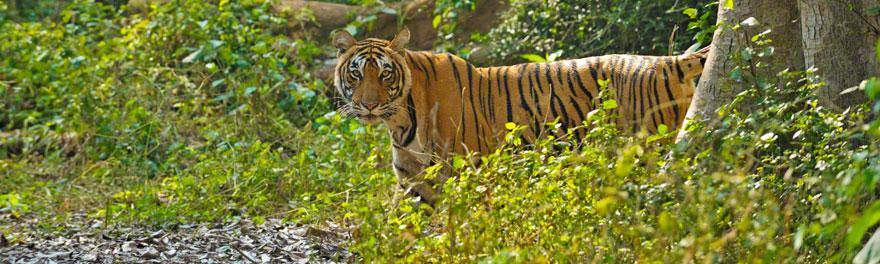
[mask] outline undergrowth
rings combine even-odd
[[[481,158],[481,166],[474,166],[466,156],[449,160],[455,176],[441,186],[446,198],[433,208],[411,201],[391,205],[395,182],[390,165],[389,141],[383,127],[365,126],[334,113],[326,84],[310,74],[320,65],[318,58],[334,51],[306,36],[291,39],[274,31],[291,18],[272,14],[270,1],[167,1],[140,13],[87,0],[78,0],[57,14],[22,20],[0,15],[0,192],[0,213],[19,219],[36,216],[49,229],[77,212],[114,223],[164,225],[185,222],[249,218],[258,223],[269,217],[310,224],[336,223],[351,231],[353,239],[348,246],[363,260],[421,262],[687,262],[849,262],[880,218],[880,204],[876,203],[880,124],[869,118],[880,109],[874,105],[839,114],[820,107],[813,91],[824,84],[812,72],[780,74],[781,86],[753,85],[720,113],[719,122],[690,125],[693,140],[671,145],[675,130],[652,136],[620,134],[611,121],[614,103],[590,113],[590,120],[581,128],[587,139],[580,142],[547,137],[528,147],[517,141],[522,126],[509,124],[508,146]],[[26,230],[16,230],[13,223],[0,223],[0,233],[13,242],[27,239]],[[865,91],[874,99],[880,85],[866,81]]]

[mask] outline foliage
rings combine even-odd
[[[653,55],[665,55],[672,51],[682,51],[696,42],[685,31],[692,30],[697,32],[696,40],[704,44],[711,40],[712,27],[711,23],[714,19],[713,1],[688,0],[684,1],[665,0],[661,1],[615,0],[570,0],[550,1],[516,0],[511,2],[511,7],[498,27],[493,29],[488,36],[487,43],[493,46],[492,55],[497,63],[523,62],[518,54],[546,54],[561,52],[563,58],[573,58],[620,53],[627,53]],[[670,48],[670,41],[674,46]]]
[[[4,5],[8,8],[4,8],[2,16],[6,16],[16,20],[33,21],[43,19],[41,18],[57,15],[62,8],[66,5],[65,1],[53,0],[5,0]]]
[[[695,140],[671,145],[674,130],[651,136],[619,134],[611,121],[616,102],[607,99],[583,127],[587,140],[580,142],[549,137],[524,147],[518,135],[526,127],[508,123],[508,146],[483,157],[458,157],[427,170],[430,175],[447,166],[456,173],[442,185],[446,198],[434,208],[410,200],[391,205],[395,182],[390,165],[389,142],[383,127],[364,126],[336,115],[327,96],[328,86],[311,74],[319,65],[317,58],[334,50],[305,36],[290,39],[274,31],[289,19],[272,13],[269,1],[172,1],[152,6],[143,14],[84,0],[66,5],[61,12],[22,19],[0,14],[0,189],[0,214],[40,218],[45,228],[77,211],[113,222],[163,225],[178,222],[277,217],[306,224],[333,222],[350,229],[354,238],[349,247],[365,260],[380,262],[685,262],[845,262],[851,260],[878,220],[877,184],[880,167],[880,122],[867,117],[880,113],[880,86],[874,78],[861,87],[875,102],[869,107],[836,114],[819,106],[812,92],[824,84],[811,72],[785,72],[753,79],[744,63],[736,80],[749,88],[723,110],[719,123],[690,125]],[[559,58],[616,52],[665,53],[670,25],[691,23],[693,35],[710,29],[708,8],[696,2],[646,1],[616,1],[616,8],[598,0],[577,12],[570,2],[515,1],[509,19],[489,37],[498,40],[499,55],[512,60],[552,61]],[[751,49],[736,56],[772,56],[759,36]],[[692,42],[682,29],[675,40],[679,48]],[[524,20],[539,25],[535,30],[520,27]]]
[[[365,255],[380,258],[395,256],[414,262],[460,262],[465,261],[536,262],[679,262],[684,259],[712,259],[724,262],[809,262],[844,261],[852,258],[862,236],[876,221],[876,187],[880,156],[876,136],[869,136],[858,112],[837,114],[820,107],[813,93],[820,83],[809,74],[790,74],[790,86],[758,92],[755,87],[737,97],[730,109],[743,102],[758,102],[751,111],[726,111],[719,126],[692,126],[693,132],[703,135],[689,145],[656,146],[655,138],[634,138],[618,135],[613,126],[596,117],[585,142],[579,144],[549,138],[528,149],[512,146],[482,158],[481,166],[457,166],[457,177],[443,185],[447,196],[443,205],[434,210],[418,211],[403,204],[398,215],[381,215],[368,218],[362,229],[370,230],[368,237],[386,237],[380,242],[368,239],[357,246]],[[669,165],[663,155],[674,147],[681,155]]]
[[[339,187],[350,190],[363,185],[344,185],[348,180],[361,184],[369,178],[351,178],[339,167],[349,164],[357,168],[369,155],[370,145],[360,138],[374,136],[352,121],[342,121],[333,115],[323,82],[312,77],[316,56],[325,52],[309,39],[289,39],[272,31],[286,20],[272,14],[269,1],[174,1],[153,5],[147,13],[126,15],[126,11],[85,0],[68,5],[59,15],[32,22],[3,21],[0,27],[0,74],[4,95],[0,103],[0,126],[4,132],[0,137],[0,190],[14,211],[21,202],[38,212],[89,210],[92,215],[120,220],[163,222],[222,219],[233,216],[288,212],[302,201],[340,192]],[[335,158],[342,149],[365,153],[349,162]],[[291,216],[316,217],[309,210]],[[371,186],[383,185],[383,178],[373,180]],[[217,207],[218,201],[229,205]]]

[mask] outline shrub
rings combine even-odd
[[[169,177],[185,178],[203,162],[236,163],[228,148],[259,153],[271,148],[273,155],[304,151],[309,147],[291,138],[314,131],[302,127],[320,128],[316,121],[332,110],[329,100],[321,95],[327,87],[310,74],[317,65],[314,57],[324,51],[307,38],[291,39],[274,33],[272,29],[287,22],[271,12],[271,2],[259,0],[237,1],[170,1],[154,5],[145,13],[132,13],[89,0],[70,2],[60,13],[31,21],[0,20],[0,82],[4,96],[0,103],[0,162],[0,192],[20,195],[23,201],[63,210],[91,208],[118,200],[129,202],[134,200],[155,201],[159,190],[150,188]],[[170,221],[193,219],[210,219],[226,216],[212,213],[180,214],[181,218],[151,217],[158,212],[127,213],[144,216],[135,219]],[[265,189],[277,174],[258,174],[257,184],[240,186],[244,193]],[[134,208],[128,203],[113,211],[162,209],[145,202]],[[195,210],[202,202],[172,206],[172,210]],[[200,172],[195,178],[223,175],[228,171]],[[82,195],[91,191],[104,195]],[[286,197],[287,193],[266,198]],[[78,201],[71,206],[71,196]],[[254,208],[252,203],[241,207]]]
[[[537,54],[542,55],[561,52],[563,58],[571,58],[621,53],[628,53],[650,55],[664,55],[673,50],[682,51],[696,42],[687,31],[691,28],[699,33],[698,40],[704,44],[711,40],[711,34],[706,37],[706,31],[710,32],[708,21],[715,21],[712,17],[715,12],[707,3],[712,1],[700,1],[696,0],[678,1],[669,0],[657,1],[570,0],[548,1],[516,0],[511,2],[511,7],[499,26],[493,29],[488,36],[488,43],[492,46],[491,55],[499,63],[521,62],[520,54]],[[670,48],[670,38],[675,30],[676,32],[672,42],[675,46]],[[692,21],[690,16],[696,17],[700,15],[700,20]]]

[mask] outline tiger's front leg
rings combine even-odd
[[[394,171],[397,177],[399,188],[410,194],[418,195],[424,201],[433,206],[439,197],[439,193],[433,187],[434,183],[424,178],[424,170],[427,166],[420,161],[413,152],[405,149],[394,148],[392,152],[393,156],[392,160]],[[396,201],[392,201],[395,205],[399,203],[398,195],[394,195]]]

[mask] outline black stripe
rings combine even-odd
[[[651,106],[649,99],[649,105],[652,110],[652,118],[655,122],[655,126],[658,124],[656,118],[657,115],[659,115],[661,123],[665,124],[665,119],[662,110],[662,106],[660,102],[659,95],[656,88],[657,81],[656,80],[656,63],[652,62],[653,67],[645,73],[648,75],[649,81],[648,85],[650,86],[652,96],[654,100],[654,106]]]
[[[609,66],[606,78],[608,79],[607,85],[609,90],[614,89],[615,97],[611,99],[615,100],[622,106],[624,105],[623,101],[619,99],[621,99],[624,92],[624,87],[616,87],[620,85],[620,77],[623,71],[622,67],[618,67],[621,63],[620,58],[615,56],[609,63]],[[615,112],[623,108],[618,108],[611,111]],[[620,118],[624,118],[626,117],[621,115]]]
[[[585,121],[585,117],[581,108],[578,103],[574,98],[570,96],[569,99],[571,104],[575,110],[578,115],[579,119],[576,123],[577,125],[575,126],[579,126]],[[580,129],[578,129],[575,131],[578,138],[579,139],[583,139],[580,135]]]
[[[391,62],[392,66],[395,70],[397,80],[394,82],[397,88],[397,90],[395,94],[395,98],[391,98],[393,100],[402,96],[403,90],[402,84],[407,81],[404,73],[403,66],[403,65],[398,62],[394,61]]]
[[[664,87],[666,91],[668,97],[668,101],[671,103],[674,114],[676,125],[681,120],[678,105],[674,96],[671,90],[669,80],[670,76],[668,71],[670,70],[671,66],[669,66],[667,60],[666,59],[662,60],[665,67],[663,67],[663,71]]]
[[[488,114],[493,125],[495,122],[495,116],[494,112],[495,107],[494,102],[492,95],[493,86],[492,85],[492,70],[497,68],[488,68],[486,74],[487,84],[487,88],[486,88],[488,96],[487,95],[486,101],[487,99],[487,104]]]
[[[414,105],[414,101],[411,92],[407,99],[407,108],[411,125],[408,129],[408,133],[406,137],[403,142],[402,146],[409,146],[414,140],[418,124],[417,123],[416,111]]]
[[[528,87],[530,92],[530,96],[538,113],[536,117],[530,110],[530,114],[533,123],[532,130],[536,137],[537,138],[543,128],[543,124],[538,121],[544,115],[542,109],[541,111],[540,97],[535,90],[534,87],[540,84],[535,84],[540,81],[537,76],[533,80],[533,76],[526,73],[523,74],[528,64],[521,68],[520,82],[519,86],[523,86],[522,79],[524,76],[528,76]],[[536,63],[534,67],[539,67]],[[523,103],[527,105],[527,101]]]
[[[485,120],[483,121],[488,122],[488,97],[484,93],[486,92],[482,85],[483,85],[483,79],[484,73],[478,68],[475,70],[478,75],[477,86],[477,98],[480,105],[480,115]],[[485,126],[484,129],[488,129]]]
[[[426,61],[427,61],[431,69],[433,74],[435,77],[438,76],[433,59],[434,58],[430,57],[428,56],[430,55],[419,53],[424,56]]]
[[[630,90],[630,94],[629,94],[631,101],[630,107],[632,112],[633,119],[629,121],[633,124],[633,132],[638,131],[639,126],[637,121],[640,117],[639,118],[640,113],[636,110],[638,109],[636,105],[638,103],[638,99],[636,95],[637,90],[637,86],[635,84],[635,73],[637,69],[637,63],[633,60],[631,58],[627,58],[628,63],[629,62],[626,76],[624,76],[624,81]]]
[[[358,47],[353,54],[358,55],[363,55],[362,52],[366,51],[364,50],[375,48],[371,46],[361,46],[363,47]]]
[[[645,88],[642,84],[644,80],[644,76],[643,72],[645,68],[641,59],[642,58],[637,58],[636,71],[636,75],[632,77],[635,79],[637,78],[637,83],[634,84],[635,88],[639,90],[639,96],[637,99],[639,106],[639,114],[640,118],[638,121],[640,125],[645,118],[645,102],[644,98]]]
[[[570,123],[571,120],[563,102],[562,101],[556,93],[551,94],[551,98],[555,100],[559,106],[559,109],[562,115],[561,116],[562,125],[564,129],[568,129],[570,126],[571,128]]]
[[[468,88],[470,96],[470,102],[472,110],[472,114],[474,119],[473,121],[475,128],[475,134],[478,150],[481,153],[483,153],[482,146],[480,139],[481,132],[480,131],[479,121],[477,113],[476,106],[474,102],[474,96],[473,92],[474,88],[473,81],[473,74],[474,68],[470,63],[466,63],[467,76],[468,80],[469,87]]]
[[[537,87],[542,95],[544,93],[543,88],[543,87],[540,83],[540,78],[539,80],[540,74],[540,66],[543,64],[537,63],[533,65],[535,65],[534,72],[534,77],[536,80],[538,86]]]
[[[550,95],[555,98],[559,106],[559,108],[563,116],[563,125],[566,129],[570,127],[570,122],[571,120],[566,110],[565,105],[559,97],[558,92],[554,92]],[[558,90],[562,88],[563,84],[562,79],[562,73],[563,67],[562,63],[554,63],[550,64],[556,69],[556,79],[553,81],[558,84],[555,86],[558,88],[553,90]]]
[[[634,106],[634,101],[628,104],[624,104],[622,98],[626,98],[623,96],[630,96],[634,99],[632,87],[627,85],[626,82],[628,79],[629,70],[631,66],[629,60],[622,57],[616,58],[623,63],[620,69],[621,72],[616,72],[615,85],[619,86],[617,96],[617,100],[621,106],[626,106],[618,108],[622,111],[625,109],[631,111],[630,120],[636,119],[635,114]],[[620,114],[625,116],[625,112]],[[628,93],[624,93],[624,91],[628,91]],[[620,118],[624,118],[622,115]]]
[[[642,85],[643,82],[646,81],[645,77],[650,78],[650,73],[649,67],[647,67],[648,61],[643,61],[643,69],[639,77],[639,84],[644,92],[644,97],[642,97],[642,100],[646,100],[641,104],[645,105],[645,111],[650,111],[645,113],[647,115],[651,115],[651,120],[654,124],[647,127],[649,131],[652,129],[657,129],[657,114],[654,110],[650,87],[653,86],[649,83]]]
[[[534,87],[541,86],[539,76],[536,70],[534,77],[534,81],[531,75],[526,74],[524,75],[528,75],[529,81],[528,86],[532,100],[537,111],[538,116],[534,118],[538,119],[544,115],[541,107],[540,99],[543,95],[543,91],[541,94],[538,94]],[[525,65],[522,69],[522,71],[525,71]],[[536,69],[538,66],[538,64],[535,64]],[[521,87],[524,84],[520,83]],[[522,74],[521,77],[522,79]]]
[[[459,126],[462,132],[462,142],[466,142],[466,137],[465,139],[466,133],[465,118],[465,110],[463,98],[460,97],[461,89],[462,89],[461,78],[451,54],[447,54],[448,62],[452,68],[452,69],[457,86],[459,89],[460,107]],[[457,146],[453,146],[453,153],[455,150]]]
[[[507,104],[506,103],[507,109],[507,122],[513,122],[512,107],[509,89],[508,84],[508,74],[510,67],[505,67],[503,76],[504,82],[503,88],[504,88]],[[501,72],[500,70],[495,73],[498,74]],[[500,83],[500,78],[499,81]]]
[[[406,57],[410,64],[413,65],[420,71],[425,75],[426,83],[430,82],[430,76],[427,71],[422,64],[417,62],[413,57],[413,56],[410,52],[406,52]]]
[[[684,78],[684,73],[681,69],[680,67],[680,63],[677,58],[672,58],[673,62],[674,60],[675,68],[676,72],[679,78],[679,82],[683,82],[685,77]]]
[[[585,95],[587,98],[587,105],[590,106],[593,104],[593,96],[589,90],[585,87],[579,73],[578,68],[577,69],[578,64],[576,60],[571,60],[571,67],[568,78],[569,86],[574,86],[572,79],[574,79],[577,81],[578,87]],[[573,87],[571,91],[574,91]],[[576,93],[573,93],[576,97]],[[591,65],[587,65],[588,67]],[[593,71],[592,69],[589,70]]]
[[[498,91],[499,97],[502,93],[502,81],[501,74],[502,68],[495,68],[495,74],[496,88]],[[496,119],[493,110],[493,121]],[[509,97],[507,107],[510,108]],[[506,89],[506,87],[503,88]]]
[[[564,85],[562,76],[562,72],[564,68],[564,64],[560,62],[559,62],[554,63],[554,64],[557,71],[556,77],[556,81],[558,84],[557,86],[561,89]],[[566,108],[565,110],[565,106],[562,102],[558,97],[558,92],[557,94],[557,99],[559,102],[560,108],[562,111],[566,119],[566,123],[565,125],[569,128],[571,119],[570,121]],[[571,92],[573,88],[573,87],[570,82],[568,87]]]
[[[551,72],[553,64],[549,63],[546,63],[545,73],[546,81],[549,86],[550,87],[548,87],[552,95],[554,88],[558,88],[559,87],[554,87],[553,81],[551,76]]]
[[[535,116],[533,111],[529,108],[528,104],[524,95],[523,86],[523,78],[526,74],[524,72],[528,64],[524,64],[520,67],[519,71],[518,86],[520,98],[521,102],[520,103],[521,108],[522,108],[528,112],[528,117],[532,118],[533,125],[532,129],[534,134],[537,139],[539,132],[540,126]],[[535,106],[539,108],[538,104]]]
[[[552,116],[554,120],[559,116],[555,107],[554,98],[555,90],[559,87],[555,87],[552,77],[551,72],[553,64],[547,63],[546,67],[545,72],[546,81],[549,87],[549,99],[548,99]]]
[[[601,106],[602,100],[598,97],[601,92],[601,87],[598,82],[599,81],[599,77],[597,73],[597,66],[601,71],[602,67],[601,62],[597,60],[593,61],[594,60],[587,60],[587,67],[592,78],[593,83],[597,93],[596,96],[598,102],[594,102],[591,100],[590,104],[595,106],[596,103],[600,104]],[[580,85],[584,86],[581,78],[579,74],[575,74]]]

